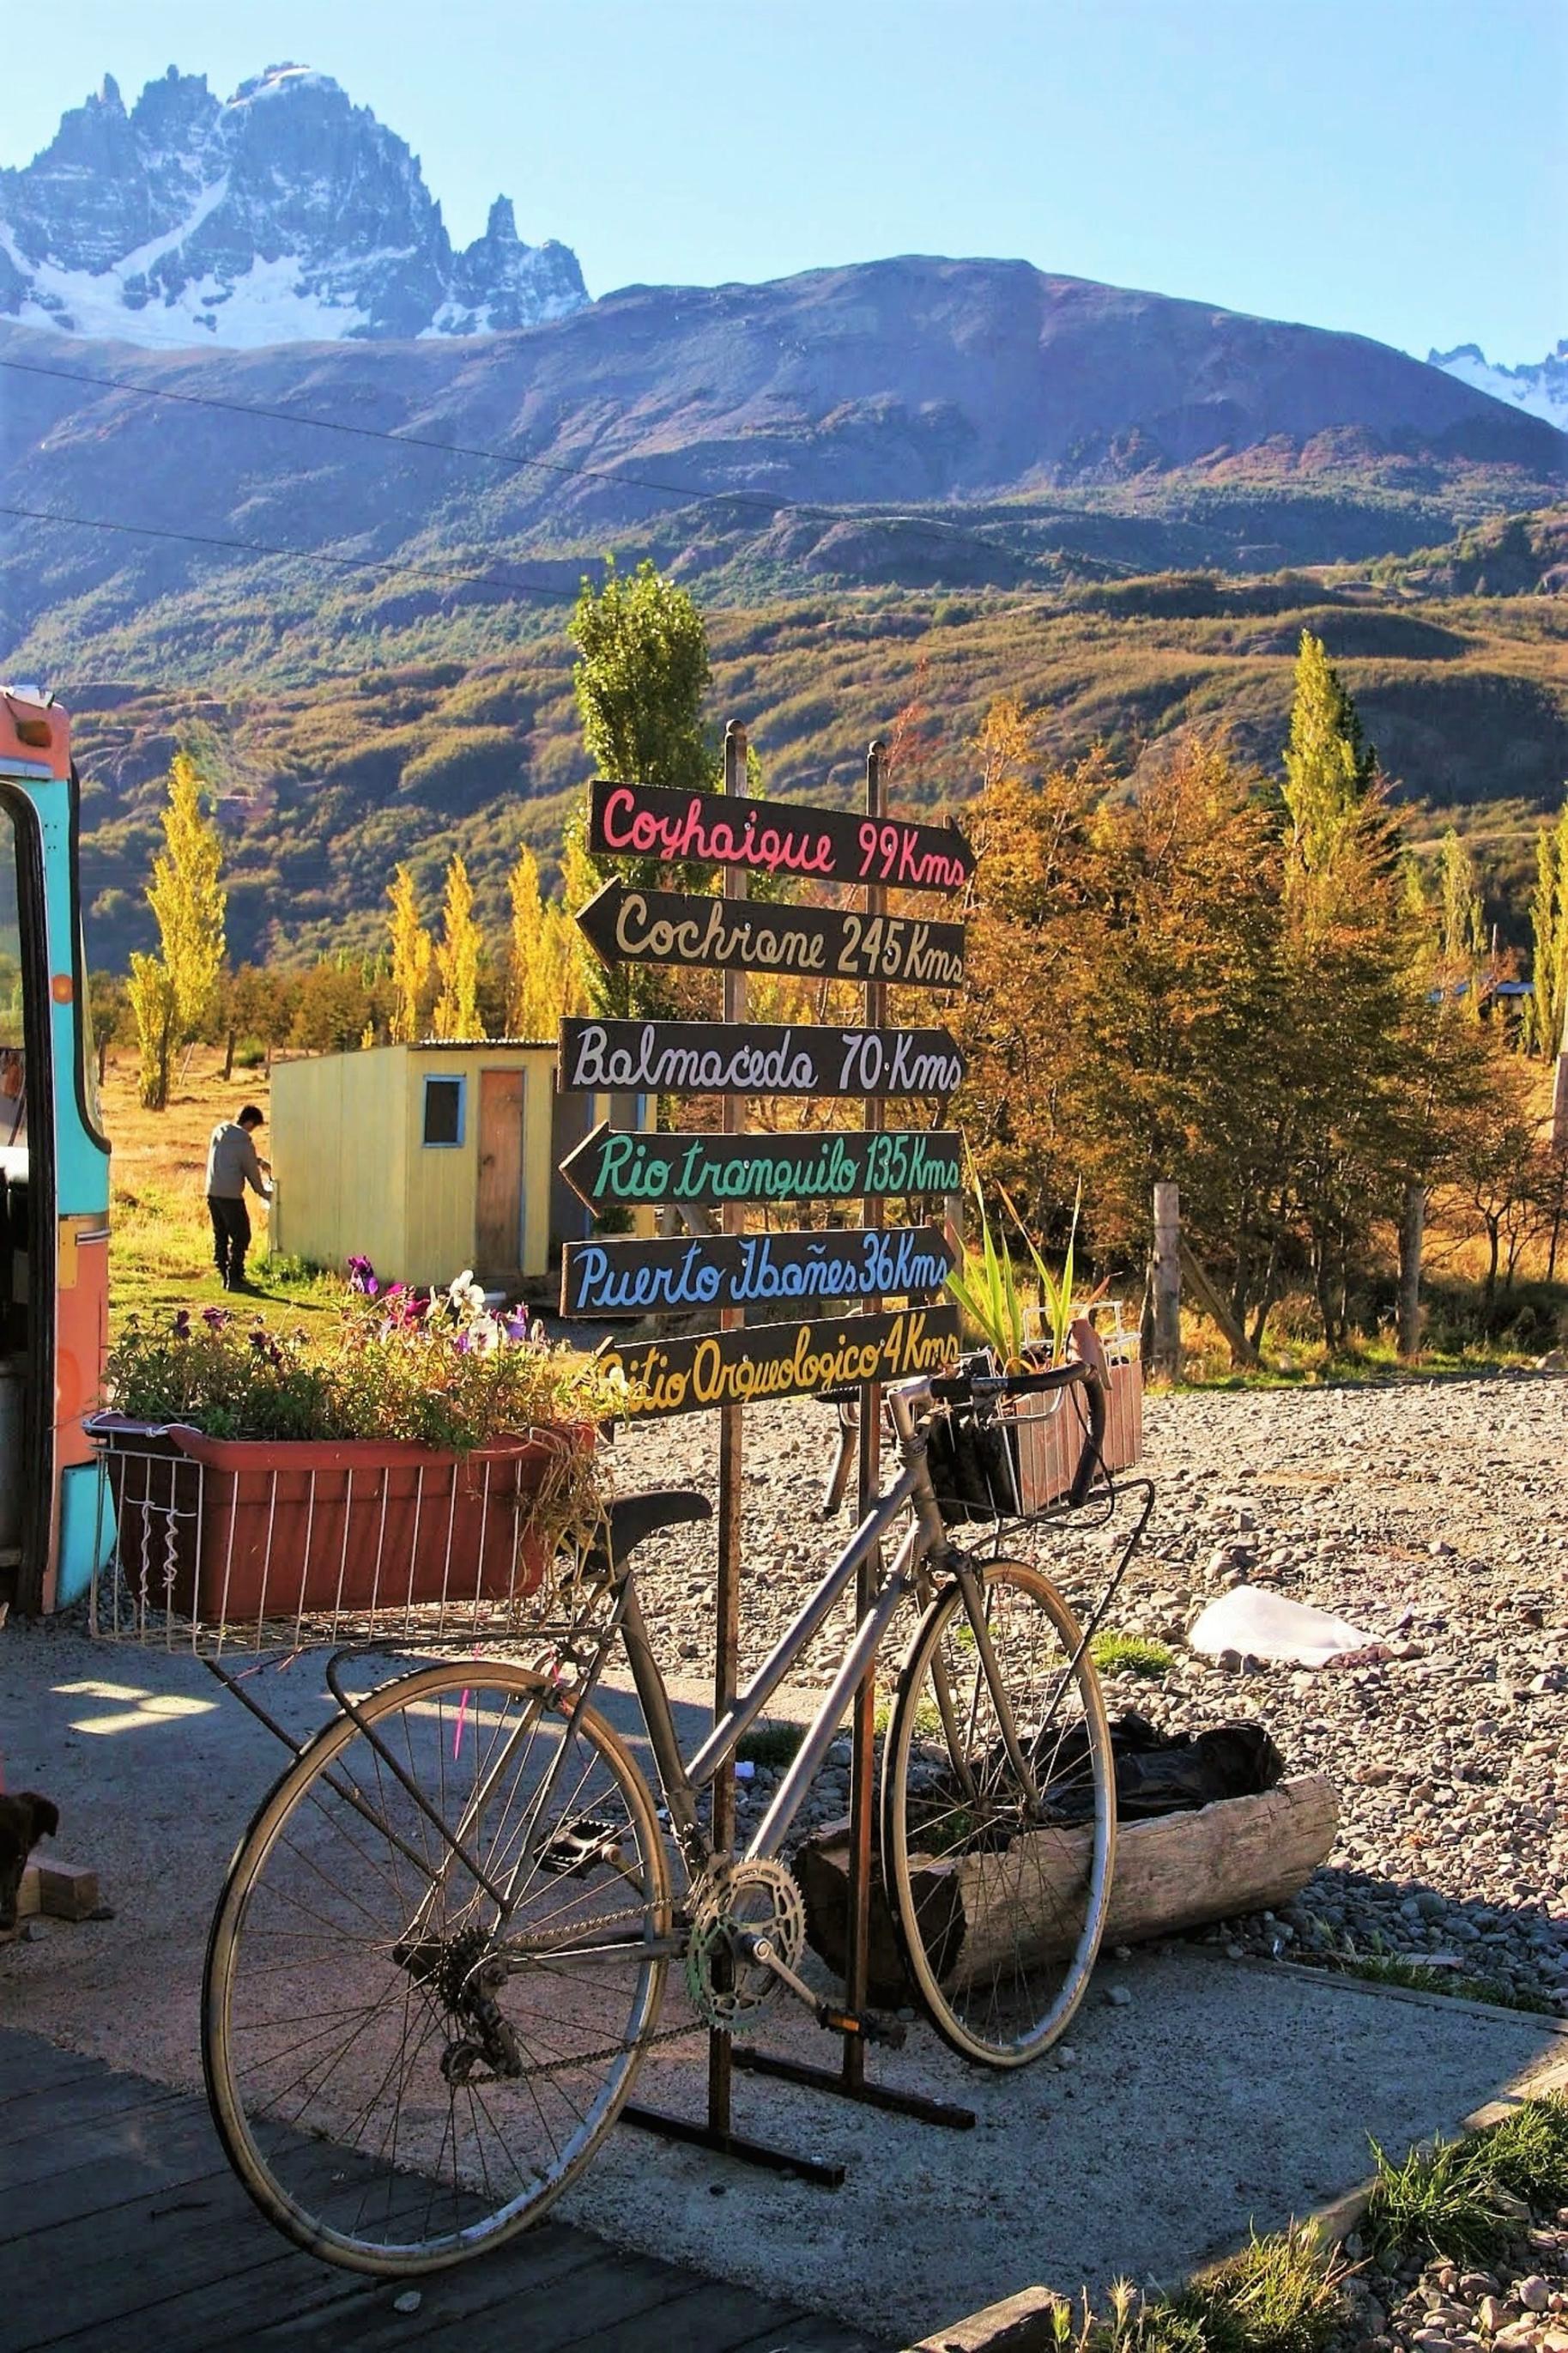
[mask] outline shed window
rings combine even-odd
[[[424,1083],[423,1144],[427,1147],[457,1147],[463,1144],[465,1081],[459,1077],[427,1077]]]

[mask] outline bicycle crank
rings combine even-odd
[[[706,2025],[733,2033],[747,2031],[781,1983],[800,1986],[794,1974],[805,1948],[805,1902],[793,1874],[780,1862],[755,1859],[717,1867],[694,1891],[685,1969],[687,1989],[694,2007]],[[816,1998],[803,1989],[808,2003]]]

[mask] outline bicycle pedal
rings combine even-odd
[[[868,2009],[857,2013],[839,2011],[823,2005],[819,2022],[831,2031],[858,2037],[866,2042],[896,2050],[903,2047],[907,2039],[907,2027],[903,2021],[887,2014]]]
[[[584,1874],[597,1862],[617,1861],[620,1852],[614,1825],[584,1814],[562,1823],[538,1851],[535,1859],[539,1869],[549,1877]]]

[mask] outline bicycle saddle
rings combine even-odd
[[[608,1506],[607,1552],[613,1566],[621,1566],[637,1544],[662,1528],[710,1518],[713,1505],[707,1494],[692,1490],[654,1490],[615,1497]]]

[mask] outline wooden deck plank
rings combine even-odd
[[[531,2353],[617,2353],[695,2343],[719,2353],[883,2353],[858,2331],[648,2256],[625,2252],[552,2217],[489,2255],[410,2283],[374,2281],[323,2263],[294,2248],[258,2214],[226,2163],[204,2099],[157,2085],[9,2030],[0,2030],[0,2244],[28,2241],[26,2263],[7,2259],[4,2353],[207,2353],[230,2342],[281,2353],[466,2353],[525,2342]],[[428,2187],[415,2177],[389,2177],[394,2208],[422,2205]],[[336,2174],[357,2164],[379,2180],[379,2167],[321,2144],[319,2161]],[[410,2284],[420,2291],[416,2313],[395,2313],[393,2300]]]

